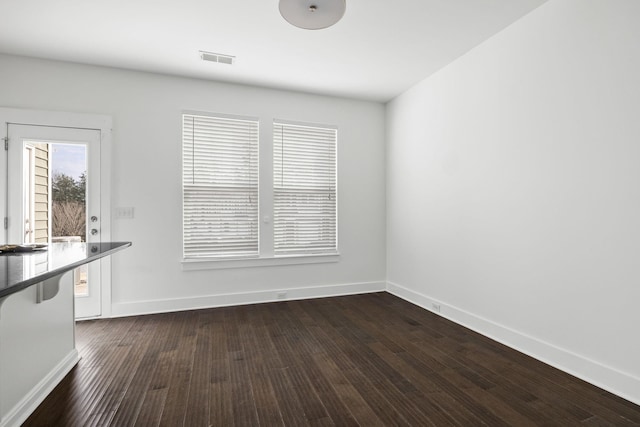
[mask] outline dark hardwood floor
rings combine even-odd
[[[28,426],[295,426],[450,426],[574,426],[640,426],[640,407],[386,293],[364,295],[213,309],[83,322],[77,324],[77,338],[82,360],[24,424]]]

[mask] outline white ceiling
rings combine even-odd
[[[546,1],[538,0],[347,0],[347,10],[342,20],[329,29],[310,31],[293,27],[279,15],[278,0],[0,0],[0,52],[21,55],[271,87],[386,102],[444,66]],[[237,56],[234,65],[203,62],[198,58],[201,50]],[[324,0],[313,0],[320,5]]]

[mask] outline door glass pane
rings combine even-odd
[[[52,220],[51,237],[51,242],[86,242],[86,183],[87,161],[86,145],[80,144],[69,144],[51,143],[50,148],[51,154],[51,216]],[[89,290],[87,279],[87,267],[83,266],[74,270],[75,297],[89,297]]]
[[[35,177],[36,173],[35,162],[35,145],[29,144],[24,146],[23,157],[23,179],[25,192],[24,197],[24,204],[23,208],[24,216],[24,230],[23,243],[34,243],[35,239],[34,224],[35,198],[36,188]]]
[[[87,281],[88,279],[88,266],[85,264],[74,270],[74,295],[77,297],[87,297],[90,295]]]

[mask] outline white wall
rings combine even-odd
[[[438,303],[442,314],[640,403],[640,309],[640,48],[640,3],[636,0],[552,0],[389,103],[387,110],[387,210],[388,278],[391,291],[433,310]]]
[[[112,240],[133,241],[133,247],[113,257],[113,313],[117,315],[276,299],[276,290],[289,289],[288,297],[293,298],[384,289],[385,272],[384,108],[382,104],[241,86],[152,74],[0,55],[0,106],[104,114],[113,116],[112,157],[112,207],[135,207],[134,220],[112,220]],[[339,238],[340,262],[333,263],[196,271],[183,271],[181,265],[181,114],[184,109],[260,117],[262,128],[270,128],[273,118],[338,125],[339,129]]]

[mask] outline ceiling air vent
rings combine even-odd
[[[203,51],[200,51],[200,56],[203,61],[215,62],[225,64],[229,64],[229,65],[233,64],[235,57],[233,56],[215,53]]]

